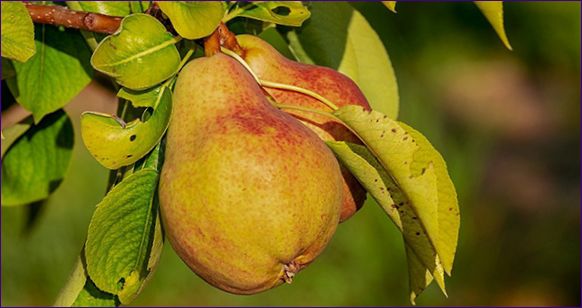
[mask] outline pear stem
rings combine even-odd
[[[335,120],[339,120],[335,115],[330,112],[315,109],[304,107],[293,105],[284,104],[280,104],[275,102],[273,102],[273,104],[276,108],[280,109],[295,110],[306,112],[313,113],[329,117],[334,119]]]
[[[239,62],[248,71],[259,85],[262,85],[262,80],[259,79],[259,78],[250,67],[242,57],[240,56],[235,52],[231,50],[224,47],[221,47],[221,51],[226,54],[230,56]]]
[[[335,111],[339,109],[336,105],[327,99],[317,93],[307,89],[292,85],[274,82],[263,80],[259,83],[264,87],[279,89],[288,90],[304,94],[312,97],[318,100],[330,108]]]
[[[339,109],[336,105],[327,99],[317,93],[304,88],[292,85],[263,80],[258,77],[251,68],[242,57],[235,52],[224,47],[221,47],[221,51],[226,54],[232,57],[245,67],[253,77],[257,83],[263,87],[279,89],[287,90],[296,92],[304,94],[314,98],[321,102],[330,108],[335,111]]]

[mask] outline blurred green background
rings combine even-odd
[[[397,3],[398,14],[391,13],[378,3],[360,3],[356,5],[380,35],[390,55],[398,79],[401,98],[400,118],[425,134],[445,157],[458,191],[462,220],[459,246],[452,278],[447,279],[449,298],[444,298],[433,284],[416,302],[421,305],[580,305],[580,2],[517,3],[505,4],[506,30],[515,51],[507,51],[478,9],[470,3]],[[408,305],[408,281],[401,235],[378,206],[369,201],[356,216],[341,225],[327,250],[291,284],[255,296],[234,296],[210,287],[187,268],[167,244],[154,278],[134,303],[138,305]],[[114,97],[96,84],[92,84],[66,108],[75,121],[76,145],[72,165],[62,185],[45,204],[28,207],[2,208],[2,305],[50,305],[67,279],[82,245],[93,209],[105,192],[107,173],[84,149],[79,134],[79,113],[86,110],[114,110]],[[32,224],[29,218],[34,214],[39,217]]]

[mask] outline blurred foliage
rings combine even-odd
[[[449,299],[442,297],[434,285],[418,299],[419,305],[580,305],[580,207],[580,151],[580,2],[505,3],[506,28],[514,52],[506,50],[477,8],[470,3],[399,3],[396,14],[390,12],[380,3],[357,3],[357,7],[379,33],[391,57],[399,83],[401,98],[400,119],[414,126],[429,138],[446,159],[459,194],[462,217],[460,240],[453,276],[448,282]],[[379,207],[369,202],[355,217],[340,226],[328,249],[289,286],[283,286],[255,296],[234,296],[212,288],[192,273],[166,244],[157,272],[134,305],[407,305],[407,273],[400,235]],[[91,213],[104,194],[107,174],[82,146],[76,146],[68,175],[53,197],[33,207],[2,208],[2,305],[47,305],[52,303],[73,267],[85,236]],[[68,108],[78,134],[80,112],[88,109],[86,101]]]

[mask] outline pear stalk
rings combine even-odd
[[[236,60],[244,66],[250,73],[259,85],[263,87],[285,90],[293,91],[299,93],[307,95],[319,101],[335,111],[339,108],[333,103],[317,93],[304,88],[287,84],[279,83],[260,79],[246,62],[243,58],[233,51],[223,47],[221,47],[221,51],[226,54],[230,56]]]

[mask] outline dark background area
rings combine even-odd
[[[505,49],[493,30],[475,6],[470,3],[398,3],[395,15],[378,3],[358,3],[357,7],[379,33],[390,55],[398,80],[401,99],[400,119],[424,133],[444,156],[458,191],[462,220],[459,246],[452,277],[447,280],[448,300],[432,285],[416,302],[421,305],[580,305],[580,2],[505,3],[506,30],[514,51]],[[235,296],[210,287],[187,268],[167,244],[154,278],[134,303],[138,305],[408,305],[408,278],[401,236],[377,204],[369,201],[356,216],[341,225],[328,248],[312,265],[300,273],[293,283],[255,296]],[[92,159],[83,145],[79,133],[79,114],[86,110],[114,111],[116,106],[113,95],[94,82],[67,107],[77,134],[73,161],[62,185],[48,201],[34,207],[2,208],[2,305],[50,305],[67,279],[84,240],[91,214],[105,192],[108,172]],[[33,224],[28,223],[32,212],[39,216]]]

